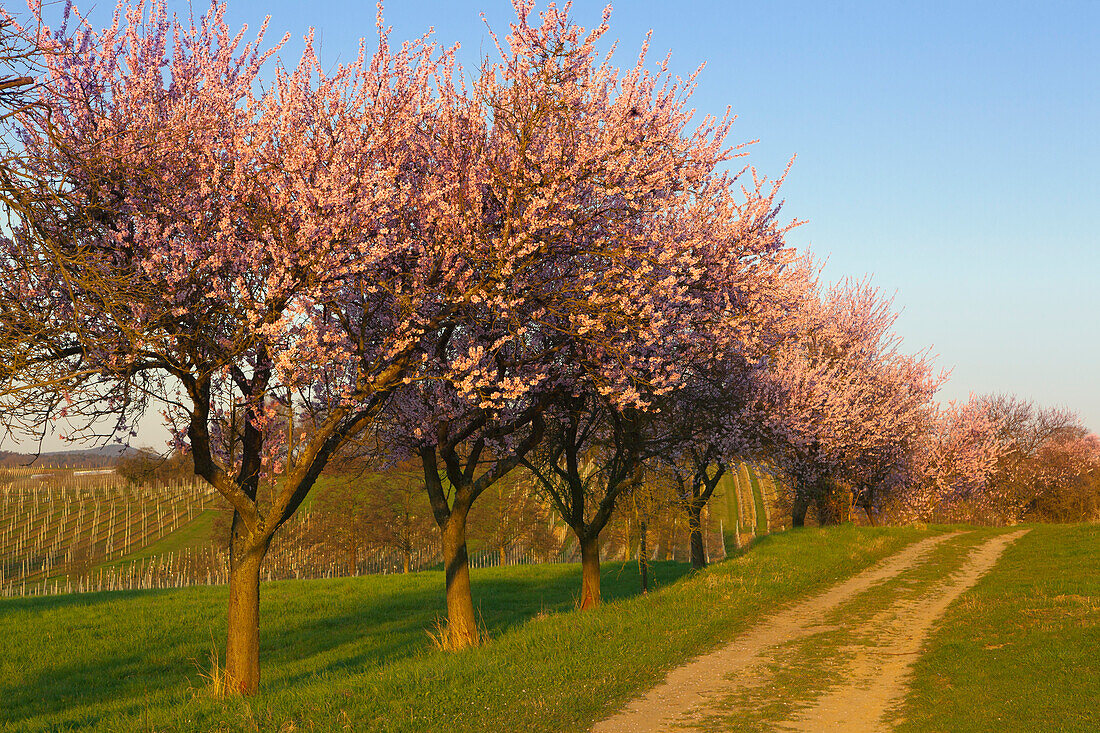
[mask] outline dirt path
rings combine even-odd
[[[835,655],[839,669],[835,679],[788,719],[771,727],[789,731],[844,731],[859,733],[891,730],[885,714],[903,698],[911,666],[932,626],[950,604],[991,569],[1005,548],[1028,530],[994,536],[960,555],[956,571],[944,577],[927,580],[907,592],[896,589],[918,581],[897,576],[911,570],[927,575],[920,565],[937,545],[962,533],[933,537],[911,545],[868,570],[772,617],[719,649],[670,672],[664,681],[619,713],[595,725],[592,733],[644,733],[687,729],[707,716],[723,716],[722,700],[749,688],[768,689],[768,666],[785,645],[805,643],[809,636],[842,628],[821,625],[831,613],[855,597],[895,578],[894,591],[875,591],[883,608],[869,618],[847,619],[848,644]]]
[[[961,568],[931,593],[902,601],[876,616],[860,630],[862,637],[871,643],[859,646],[847,668],[847,674],[840,684],[829,690],[812,705],[799,711],[797,716],[781,726],[784,731],[818,731],[841,730],[853,733],[874,733],[889,731],[892,727],[884,718],[884,713],[903,699],[910,670],[933,624],[956,598],[975,585],[982,576],[991,569],[1006,547],[1029,530],[995,536],[973,550]]]
[[[679,729],[691,720],[704,704],[736,688],[738,683],[726,677],[757,662],[766,652],[792,640],[821,630],[816,624],[823,615],[862,592],[914,566],[939,543],[955,535],[940,535],[914,543],[875,566],[821,593],[771,617],[765,622],[741,635],[729,644],[670,672],[665,680],[619,713],[597,724],[591,733],[646,733]]]

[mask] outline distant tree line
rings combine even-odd
[[[0,451],[0,468],[113,468],[120,460],[120,456],[124,455],[119,447],[96,450],[79,450],[30,454],[21,452]]]

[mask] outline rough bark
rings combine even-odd
[[[476,646],[480,641],[473,608],[465,530],[468,515],[473,498],[467,484],[456,489],[453,506],[444,491],[434,448],[423,448],[421,454],[426,489],[432,506],[434,517],[441,531],[442,549],[445,573],[445,595],[447,606],[447,625],[443,642],[446,649],[456,650]]]
[[[579,608],[583,610],[597,606],[601,603],[599,541],[598,533],[581,539],[582,588]]]
[[[795,491],[792,509],[792,527],[804,527],[809,508],[813,504],[818,510],[818,522],[823,523],[820,514],[820,500],[824,488],[820,479],[812,482],[805,479],[795,477]]]
[[[447,642],[450,648],[457,650],[479,645],[480,639],[473,606],[465,531],[468,512],[468,507],[456,506],[451,511],[442,531],[446,589],[447,615]]]
[[[260,679],[259,650],[259,589],[261,565],[267,550],[267,541],[253,544],[233,561],[230,573],[230,590],[225,672],[228,691],[244,695],[251,695],[257,692]]]

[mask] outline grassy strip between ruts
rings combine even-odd
[[[964,733],[972,731],[1100,731],[1100,539],[1100,524],[1067,526],[1038,525],[1007,548],[994,568],[949,608],[916,664],[908,696],[900,710],[899,732],[945,731]]]
[[[451,655],[432,650],[423,630],[443,613],[441,573],[264,584],[261,607],[263,679],[260,695],[250,700],[216,699],[207,692],[200,670],[209,668],[209,652],[223,643],[226,588],[199,588],[13,600],[0,603],[0,681],[1,719],[9,730],[171,731],[175,730],[530,731],[580,731],[658,681],[666,670],[736,635],[781,605],[846,578],[929,532],[910,528],[879,529],[850,527],[802,530],[763,538],[746,554],[674,583],[684,567],[659,563],[655,571],[664,588],[645,597],[627,598],[637,586],[634,567],[609,564],[605,569],[606,596],[619,599],[595,611],[570,612],[579,579],[577,566],[526,566],[475,571],[474,593],[493,641],[481,648]]]
[[[807,633],[777,647],[751,669],[730,670],[735,686],[733,691],[693,722],[700,730],[711,731],[737,730],[747,733],[777,730],[781,724],[846,677],[853,653],[858,649],[876,647],[878,628],[871,622],[878,615],[897,604],[926,594],[943,581],[944,577],[958,570],[972,549],[1000,530],[979,529],[961,533],[932,548],[926,556],[891,579],[875,584],[821,616]]]

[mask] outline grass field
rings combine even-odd
[[[662,678],[666,670],[737,635],[773,610],[856,573],[918,538],[946,529],[841,527],[781,533],[760,539],[747,553],[693,575],[675,562],[654,565],[659,591],[640,597],[635,566],[610,563],[604,567],[605,596],[612,601],[592,613],[572,611],[580,575],[575,565],[514,566],[473,572],[475,599],[492,641],[482,648],[451,655],[434,650],[426,632],[444,614],[441,573],[265,583],[262,598],[261,694],[250,700],[215,698],[207,685],[211,651],[223,648],[225,587],[210,587],[16,599],[0,601],[0,729],[14,731],[90,730],[95,731],[582,731]],[[1100,638],[1100,526],[1037,526],[1008,549],[993,570],[954,603],[929,639],[897,718],[900,731],[1097,730]],[[953,537],[935,550],[924,564],[850,602],[825,622],[841,624],[793,653],[810,662],[801,676],[777,669],[769,693],[731,702],[754,716],[698,721],[718,730],[765,730],[792,711],[783,701],[810,695],[835,674],[833,652],[850,644],[841,620],[873,616],[899,593],[914,593],[954,570],[968,551],[998,530],[977,530]]]
[[[263,680],[259,697],[246,701],[213,698],[203,677],[212,650],[223,648],[225,587],[13,599],[0,602],[0,689],[3,725],[10,731],[79,730],[175,730],[580,731],[658,680],[667,669],[747,628],[771,609],[856,572],[928,531],[846,527],[779,534],[762,539],[746,554],[689,577],[683,564],[659,563],[654,567],[660,591],[634,598],[639,582],[633,565],[608,564],[604,569],[605,596],[614,601],[593,612],[572,612],[580,571],[573,565],[523,566],[475,571],[474,596],[493,641],[483,648],[452,655],[434,651],[425,632],[443,613],[441,573],[268,583],[261,596]]]
[[[899,732],[912,733],[931,731],[958,732],[1003,730],[1095,732],[1100,726],[1100,525],[1034,525],[1029,533],[1009,547],[994,569],[950,607],[915,668],[910,695],[900,712]]]

